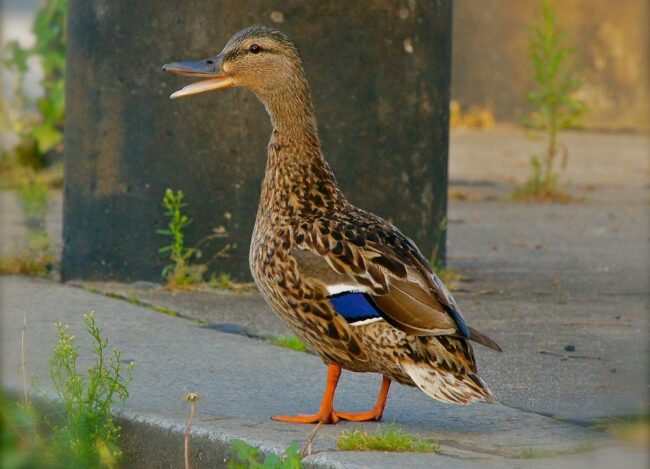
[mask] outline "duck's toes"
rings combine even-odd
[[[333,412],[324,412],[322,413],[312,414],[308,415],[302,414],[294,416],[278,416],[272,417],[273,420],[283,422],[289,423],[304,424],[336,424],[340,420],[337,415]]]
[[[383,414],[383,410],[375,409],[367,412],[344,412],[334,411],[333,414],[340,420],[356,422],[373,421],[380,421]]]

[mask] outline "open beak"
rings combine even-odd
[[[166,64],[162,67],[163,71],[169,72],[181,75],[207,79],[190,84],[180,90],[173,93],[170,97],[172,99],[206,92],[218,89],[227,88],[234,85],[233,79],[227,76],[222,70],[223,58],[220,54],[216,56],[204,60],[194,61],[177,62]]]

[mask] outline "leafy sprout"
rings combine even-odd
[[[568,159],[568,149],[557,140],[560,131],[575,126],[587,110],[586,103],[574,95],[582,85],[575,68],[575,59],[576,49],[568,43],[568,36],[559,23],[554,5],[548,0],[543,0],[541,8],[541,17],[529,31],[528,48],[534,72],[535,86],[525,97],[534,110],[523,123],[531,130],[544,132],[547,147],[543,155],[532,155],[531,160],[532,174],[523,186],[518,188],[514,198],[532,198],[553,199],[559,177],[556,169],[558,158],[561,157],[560,169],[565,169]]]

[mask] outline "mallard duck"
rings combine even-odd
[[[164,71],[203,79],[172,94],[173,99],[235,86],[247,88],[265,105],[273,126],[260,202],[250,248],[250,267],[255,283],[270,306],[305,343],[321,358],[328,368],[326,389],[318,412],[312,415],[278,416],[275,420],[296,423],[335,423],[340,420],[359,421],[381,420],[392,381],[419,388],[434,399],[449,403],[465,404],[475,401],[493,402],[493,394],[478,375],[471,340],[500,351],[500,347],[491,339],[468,325],[454,299],[414,243],[397,228],[379,217],[355,207],[344,197],[321,150],[310,92],[299,50],[288,36],[278,30],[258,25],[247,28],[235,34],[218,55],[200,61],[171,63],[163,66]],[[334,410],[334,396],[342,369],[354,372],[381,373],[383,380],[375,404],[370,411],[354,413]]]

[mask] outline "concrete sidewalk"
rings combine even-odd
[[[38,376],[41,389],[51,390],[47,374],[47,361],[56,340],[55,321],[69,324],[83,351],[87,351],[88,342],[82,329],[82,315],[92,309],[113,347],[120,348],[124,362],[135,361],[136,369],[127,405],[119,411],[125,420],[124,445],[127,466],[138,466],[146,457],[150,467],[171,467],[182,455],[182,428],[186,413],[182,399],[186,392],[197,392],[201,396],[195,428],[194,467],[210,467],[228,456],[229,441],[242,437],[268,451],[282,451],[294,439],[303,445],[311,428],[269,421],[272,415],[314,410],[318,406],[326,369],[317,357],[276,347],[258,340],[213,331],[193,322],[153,312],[145,308],[53,282],[15,277],[0,278],[2,361],[2,380],[5,387],[16,389],[19,383],[20,339],[23,312],[27,312],[26,354],[28,374]],[[325,428],[319,433],[314,446],[319,453],[305,460],[313,467],[458,467],[548,467],[549,463],[564,467],[609,467],[615,459],[620,467],[644,467],[647,456],[644,450],[613,445],[604,435],[588,428],[502,405],[478,404],[466,407],[446,405],[433,401],[418,390],[396,386],[386,411],[385,420],[439,442],[442,448],[442,454],[418,454],[348,453],[335,451],[334,439],[340,431],[360,426],[345,423]],[[370,406],[380,380],[376,376],[345,373],[337,397],[337,407],[354,410]],[[521,460],[529,454],[547,455],[544,459]],[[591,449],[583,454],[568,454]],[[376,424],[363,424],[365,429]]]

